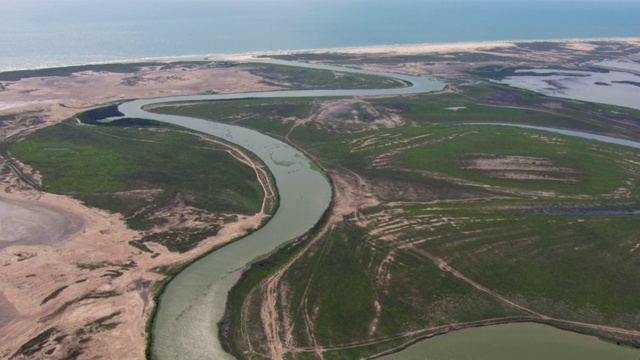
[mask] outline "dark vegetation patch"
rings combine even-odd
[[[209,237],[214,236],[218,233],[220,227],[216,226],[211,226],[208,228],[203,230],[185,231],[165,231],[144,236],[140,241],[143,242],[153,242],[161,244],[168,248],[170,251],[183,253],[192,249],[201,241]]]
[[[539,52],[540,51],[560,51],[565,49],[564,43],[560,42],[554,42],[537,41],[533,42],[529,42],[515,43],[518,47],[527,51],[531,51],[531,50]]]
[[[613,83],[620,84],[625,84],[640,87],[640,82],[630,81],[626,81],[626,80],[624,81],[612,81]]]
[[[155,66],[163,66],[165,63],[155,62],[148,62],[144,63],[133,63],[109,64],[87,65],[74,66],[51,68],[41,69],[25,70],[9,71],[0,73],[0,81],[18,81],[22,79],[38,77],[62,76],[66,77],[78,72],[88,71],[122,73],[129,73],[138,71],[144,67]]]
[[[171,63],[159,62],[123,63],[86,65],[72,66],[51,68],[27,70],[21,70],[0,72],[0,81],[17,81],[28,78],[41,77],[60,76],[67,77],[79,72],[89,71],[100,72],[123,73],[135,73],[146,67],[159,67],[162,69],[168,69],[178,67],[184,67],[188,68],[211,64],[207,61],[180,61]]]
[[[113,313],[95,320],[95,321],[85,324],[85,328],[87,332],[92,333],[96,333],[111,330],[117,327],[121,322],[108,322],[121,314],[120,310]]]
[[[253,74],[264,78],[261,82],[268,85],[279,86],[291,89],[367,89],[390,88],[403,87],[407,85],[404,82],[375,75],[357,74],[342,72],[336,72],[329,70],[316,69],[268,64],[252,64],[248,71]]]
[[[53,291],[53,292],[43,299],[40,305],[43,305],[49,301],[54,299],[64,290],[69,286],[65,285]]]
[[[39,352],[45,348],[49,342],[52,336],[53,336],[60,331],[56,327],[51,327],[25,343],[21,346],[15,354],[11,357],[12,359],[20,357],[20,356],[31,357]]]
[[[132,259],[129,263],[112,262],[106,261],[91,263],[77,263],[76,265],[79,269],[83,269],[94,270],[103,268],[108,267],[117,267],[123,269],[130,269],[136,267],[136,263]]]
[[[89,125],[112,127],[148,127],[159,128],[180,129],[179,126],[153,120],[136,118],[123,118],[115,120],[111,120],[107,121],[106,119],[112,117],[120,117],[125,115],[118,110],[118,104],[106,106],[79,113],[76,116],[81,123]]]
[[[130,245],[137,248],[142,251],[150,253],[153,253],[153,251],[146,246],[143,241],[137,240],[131,240],[133,241],[129,241],[129,245]]]
[[[92,291],[85,294],[75,299],[66,302],[55,310],[55,311],[42,320],[47,321],[61,314],[69,307],[77,303],[87,300],[96,299],[100,299],[114,297],[120,295],[119,291],[113,290],[107,291]]]
[[[451,53],[438,54],[396,55],[390,55],[382,54],[364,57],[356,54],[323,53],[315,54],[305,53],[281,55],[269,55],[269,57],[285,60],[300,61],[319,61],[328,63],[343,64],[390,64],[443,62],[452,63],[454,62],[467,63],[497,61],[503,62],[512,61],[521,61],[520,58],[503,55],[478,52],[449,52]]]
[[[239,162],[229,154],[223,146],[205,141],[187,133],[170,131],[166,129],[101,126],[97,127],[80,126],[69,123],[62,123],[35,132],[26,139],[10,146],[11,154],[40,172],[43,177],[43,189],[50,192],[74,196],[86,204],[122,214],[131,228],[138,230],[151,230],[167,223],[162,216],[191,214],[194,218],[181,217],[182,224],[201,218],[203,227],[191,229],[182,226],[174,238],[177,242],[174,247],[167,236],[152,234],[136,243],[141,245],[146,241],[157,241],[179,251],[187,251],[203,239],[217,233],[221,225],[231,220],[227,213],[253,214],[261,209],[263,192],[253,169]],[[100,108],[83,115],[84,119],[96,119],[114,114],[116,107]],[[219,223],[206,224],[208,218],[218,218]],[[69,149],[69,151],[47,151],[43,149]],[[175,205],[191,210],[176,211]]]

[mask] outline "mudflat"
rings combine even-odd
[[[53,244],[74,235],[83,228],[83,221],[76,215],[58,208],[47,206],[37,202],[21,201],[16,200],[0,199],[0,247],[4,247],[9,245],[44,244]]]

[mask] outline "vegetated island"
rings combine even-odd
[[[278,252],[257,271],[248,271],[231,295],[227,347],[239,358],[318,356],[328,358],[374,356],[401,348],[414,340],[464,327],[515,321],[542,322],[638,347],[640,341],[637,300],[639,250],[637,215],[583,215],[591,210],[637,208],[640,155],[637,150],[536,131],[487,126],[442,126],[467,122],[506,122],[558,127],[639,140],[640,110],[546,97],[493,82],[524,68],[582,69],[605,59],[638,61],[639,40],[626,39],[491,43],[322,51],[268,56],[430,76],[450,84],[444,92],[423,95],[337,99],[283,99],[166,105],[153,111],[190,115],[246,126],[287,141],[313,157],[330,176],[334,187],[334,207],[323,228],[295,251]],[[12,206],[11,228],[3,227],[2,260],[0,305],[5,316],[0,323],[1,356],[7,358],[84,356],[144,357],[147,324],[154,305],[154,294],[172,270],[260,225],[277,206],[277,195],[267,170],[249,154],[225,142],[164,125],[137,120],[108,124],[94,121],[114,111],[112,104],[125,99],[212,92],[219,93],[280,89],[401,86],[380,78],[215,60],[203,62],[126,64],[0,73],[3,206]],[[56,239],[38,235],[37,225],[50,215],[47,210],[64,215]]]

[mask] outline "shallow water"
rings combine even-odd
[[[629,72],[619,71],[611,71],[606,73],[582,71],[572,71],[557,69],[526,69],[519,72],[535,72],[541,75],[534,76],[526,75],[512,76],[505,78],[501,82],[511,86],[533,91],[549,96],[622,106],[640,110],[640,86],[620,82],[628,81],[640,84],[640,75]],[[628,63],[626,67],[640,67],[640,64]]]
[[[605,342],[593,337],[560,330],[550,326],[532,323],[515,323],[509,324],[466,329],[434,337],[413,345],[399,353],[386,356],[379,358],[387,360],[486,360],[507,359],[530,360],[600,360],[604,359],[635,360],[640,359],[640,351]]]

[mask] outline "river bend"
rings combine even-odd
[[[127,117],[143,118],[175,124],[221,138],[241,146],[257,155],[272,172],[279,192],[280,206],[270,221],[261,229],[239,241],[222,248],[191,264],[168,284],[160,299],[153,329],[153,359],[228,359],[233,358],[219,344],[217,322],[223,317],[228,292],[237,281],[248,263],[270,252],[279,245],[303,235],[319,220],[331,201],[332,191],[328,180],[303,153],[280,141],[246,128],[187,117],[150,113],[141,109],[146,105],[179,101],[220,100],[257,98],[393,95],[412,94],[441,90],[446,85],[423,77],[373,72],[329,66],[270,61],[271,63],[300,66],[321,69],[387,76],[405,81],[412,86],[391,89],[275,91],[227,94],[183,96],[138,100],[121,104],[118,109]]]
[[[257,155],[272,172],[280,195],[280,206],[269,223],[254,233],[214,252],[190,265],[169,283],[160,298],[152,332],[153,340],[152,355],[153,359],[232,359],[231,355],[225,352],[218,340],[217,322],[222,318],[225,309],[228,291],[238,280],[242,272],[250,262],[272,251],[280,245],[303,235],[317,222],[329,205],[332,195],[332,190],[326,177],[304,154],[287,144],[253,130],[241,127],[194,118],[145,112],[142,108],[147,105],[171,102],[263,98],[392,95],[416,94],[442,90],[445,84],[422,77],[399,74],[367,71],[331,66],[281,61],[267,61],[277,64],[391,77],[407,82],[411,86],[389,89],[272,91],[226,94],[182,96],[137,100],[121,104],[118,109],[127,117],[144,118],[178,125],[221,138],[241,146]],[[510,125],[533,129],[558,132],[558,129],[517,125]],[[638,147],[640,143],[632,142],[624,145]],[[581,133],[595,140],[603,140],[585,133]]]

